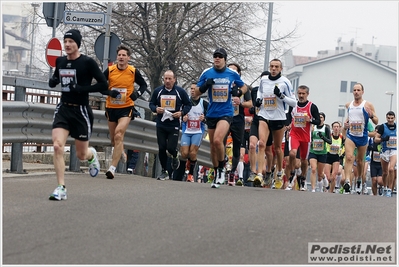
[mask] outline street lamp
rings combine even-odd
[[[393,91],[386,91],[385,93],[386,95],[390,95],[390,107],[389,111],[393,110],[392,109],[392,101],[394,93]]]

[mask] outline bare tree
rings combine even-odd
[[[228,62],[236,62],[242,65],[245,72],[256,78],[263,69],[263,61],[266,38],[250,34],[267,23],[267,14],[268,4],[263,2],[247,3],[236,2],[232,3],[218,2],[169,3],[151,2],[136,3],[130,2],[112,3],[112,16],[111,31],[118,35],[124,44],[130,47],[132,51],[132,64],[138,68],[148,79],[150,88],[154,88],[162,84],[162,75],[165,70],[170,69],[176,73],[179,85],[186,88],[192,81],[196,81],[204,69],[212,66],[212,53],[218,47],[224,47],[228,54]],[[102,3],[86,3],[67,3],[68,10],[73,10],[105,12],[107,7]],[[272,48],[276,53],[290,39],[295,38],[295,28],[293,31],[286,34],[273,34]],[[86,27],[82,30],[85,37],[86,46],[90,47],[94,42],[96,38],[105,29],[96,27]],[[89,56],[94,51],[88,51]],[[67,29],[72,25],[65,25]]]

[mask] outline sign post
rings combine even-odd
[[[46,47],[46,60],[49,66],[54,68],[55,66],[56,68],[56,58],[62,56],[62,47],[61,42],[57,39],[59,38],[51,38],[48,43]]]

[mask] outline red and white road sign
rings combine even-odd
[[[56,58],[62,56],[62,49],[61,42],[56,38],[51,38],[47,44],[46,49],[46,60],[49,66],[54,67],[52,68],[56,67]]]

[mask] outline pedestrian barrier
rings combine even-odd
[[[55,106],[48,104],[18,101],[3,101],[3,143],[52,143],[51,133],[52,129],[52,122]],[[155,122],[139,118],[135,118],[130,124],[125,134],[124,145],[124,149],[134,149],[155,154],[158,154],[158,149]],[[109,135],[108,124],[103,110],[93,110],[94,119],[92,135],[90,139],[90,145],[95,146],[111,146]],[[210,167],[212,165],[210,159],[210,148],[208,140],[203,140],[202,144],[197,156],[199,164]],[[71,145],[75,142],[70,136],[66,143]]]

